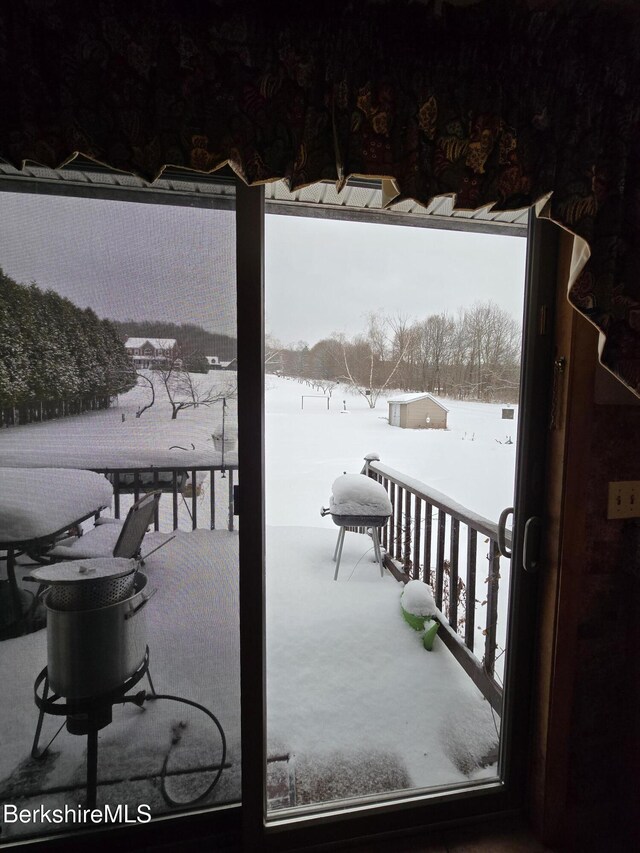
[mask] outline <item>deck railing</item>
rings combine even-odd
[[[179,511],[182,506],[186,507],[192,529],[202,528],[215,529],[224,523],[229,531],[234,530],[234,488],[237,484],[238,464],[227,464],[223,466],[153,467],[97,468],[93,470],[106,476],[113,485],[114,493],[113,511],[116,519],[125,514],[122,497],[126,495],[132,496],[132,501],[137,500],[147,492],[158,489],[171,496],[171,517],[174,530],[179,527]],[[167,505],[162,499],[154,517],[154,530],[160,530],[160,512]]]
[[[501,709],[502,687],[496,675],[496,664],[500,562],[503,557],[498,546],[498,525],[466,508],[423,483],[369,457],[362,472],[382,484],[389,496],[393,510],[388,522],[381,530],[381,543],[386,552],[386,560],[389,567],[397,571],[399,565],[406,578],[420,580],[432,586],[441,624],[440,636],[499,714]],[[477,626],[478,615],[485,607],[483,625]],[[479,555],[479,538],[485,547],[485,555]],[[506,531],[506,544],[510,545],[511,535]],[[482,600],[478,599],[478,589],[483,589]],[[477,645],[483,646],[478,655]],[[484,636],[480,643],[480,631]]]

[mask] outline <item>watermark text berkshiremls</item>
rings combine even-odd
[[[151,807],[146,804],[140,804],[134,808],[121,804],[113,806],[108,804],[100,807],[88,808],[80,806],[46,807],[41,805],[34,808],[19,808],[14,804],[3,804],[2,809],[2,822],[6,824],[28,824],[33,823],[60,824],[129,824],[148,823],[151,819]]]

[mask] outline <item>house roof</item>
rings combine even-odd
[[[135,337],[129,337],[125,343],[125,347],[138,348],[142,347],[145,343],[149,343],[156,349],[160,350],[173,349],[177,344],[176,339],[145,338]]]
[[[424,399],[428,399],[437,404],[440,408],[446,412],[449,411],[443,404],[430,394],[425,392],[426,393],[409,393],[397,395],[388,399],[388,403],[394,403],[405,404]]]

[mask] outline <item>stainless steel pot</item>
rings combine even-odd
[[[103,696],[121,685],[136,672],[143,662],[147,645],[144,606],[155,591],[147,592],[147,576],[137,572],[133,594],[124,600],[97,609],[61,610],[50,606],[51,590],[44,595],[47,617],[48,674],[51,689],[60,695],[72,699],[83,699]]]
[[[52,609],[73,611],[95,609],[122,601],[130,597],[134,591],[135,574],[138,564],[135,559],[109,557],[56,563],[39,568],[31,572],[32,578],[49,587],[47,594],[47,606]]]

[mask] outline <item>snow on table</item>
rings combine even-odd
[[[392,512],[392,507],[386,491],[383,486],[367,476],[360,474],[344,474],[335,480],[332,487],[332,495],[330,501],[330,510],[332,515],[351,516],[357,515],[366,516],[389,516]]]
[[[89,471],[52,468],[0,468],[0,543],[20,542],[38,539],[64,529],[80,519],[103,507],[111,506],[113,490],[111,485],[102,475]]]

